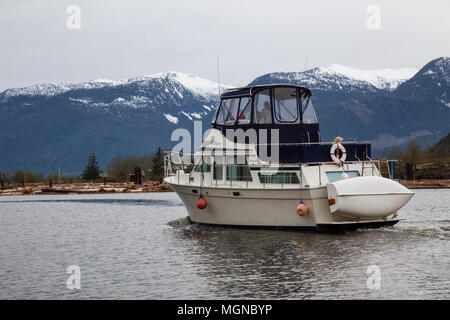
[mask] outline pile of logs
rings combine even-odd
[[[140,185],[138,185],[132,182],[128,183],[83,183],[61,184],[54,184],[50,186],[43,184],[28,184],[25,186],[5,186],[0,189],[0,195],[19,195],[42,194],[80,194],[103,193],[124,193],[128,192],[132,193],[147,192],[165,192],[172,191],[166,183],[152,182],[145,182]]]
[[[450,188],[450,181],[449,179],[437,180],[433,180],[429,179],[431,180],[401,180],[401,183],[406,187],[412,189],[433,189]]]

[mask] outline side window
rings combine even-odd
[[[333,182],[342,179],[342,177],[343,171],[327,171],[326,174],[330,182]],[[347,173],[348,177],[355,177],[360,176],[359,172],[357,171],[344,171]]]
[[[270,89],[268,89],[260,92],[256,95],[255,106],[255,113],[254,115],[255,123],[264,124],[272,123],[270,93]]]
[[[201,159],[200,160],[196,166],[194,170],[196,171],[194,172],[210,172],[211,170],[210,161],[210,157],[205,157]]]
[[[251,112],[251,101],[249,97],[244,97],[240,99],[240,104],[238,116],[238,123],[243,124],[248,123],[250,122]]]
[[[250,170],[247,164],[247,162],[245,159],[245,164],[239,164],[238,157],[238,156],[227,157],[227,164],[226,179],[229,181],[252,181]]]
[[[216,122],[220,107],[220,102],[219,105],[215,110],[214,114],[211,120],[211,123],[214,124]]]
[[[306,97],[308,98],[303,98],[301,99],[302,113],[302,122],[308,124],[310,124],[317,123],[317,119],[314,108],[313,106],[311,97]]]
[[[234,124],[236,120],[239,106],[239,98],[235,98],[233,99],[227,99],[223,100],[223,105],[225,117],[225,123],[232,124]]]
[[[225,115],[226,116],[224,112],[224,101],[226,100],[222,100],[220,103],[217,113],[216,123],[220,124],[224,124],[223,123],[225,119]]]
[[[294,122],[298,120],[298,108],[297,89],[293,88],[274,88],[274,102],[275,120],[278,122]]]
[[[294,172],[279,172],[275,174],[266,175],[259,173],[258,172],[259,179],[261,183],[278,184],[298,184],[299,180],[297,174]]]

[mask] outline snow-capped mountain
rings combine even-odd
[[[16,98],[25,100],[24,105],[30,105],[29,100],[41,97],[64,99],[67,104],[110,112],[114,114],[121,115],[119,109],[127,108],[140,109],[148,109],[158,112],[163,115],[166,120],[177,125],[181,118],[194,119],[200,119],[214,109],[218,99],[219,85],[215,82],[193,75],[173,71],[165,73],[160,73],[116,81],[101,79],[79,83],[55,84],[40,84],[23,88],[8,89],[0,94],[0,101],[6,103]],[[221,84],[222,89],[229,87]]]
[[[450,108],[450,93],[449,89],[450,85],[450,57],[445,57],[431,61],[427,64],[413,77],[398,88],[397,93],[403,96],[407,96],[411,98],[421,98],[425,100],[435,100]]]
[[[157,147],[170,148],[178,142],[171,142],[171,133],[179,127],[193,131],[193,120],[203,120],[203,130],[207,129],[218,100],[218,86],[216,82],[178,72],[167,72],[116,81],[102,79],[73,84],[41,84],[25,88],[9,89],[0,94],[0,168],[12,171],[25,167],[33,171],[41,170],[48,173],[61,164],[64,173],[75,174],[80,173],[89,154],[95,152],[102,167],[116,155],[140,154],[153,152]],[[311,89],[320,124],[322,141],[329,140],[339,134],[346,139],[373,140],[375,148],[384,147],[406,142],[412,138],[426,139],[431,142],[445,135],[449,130],[450,117],[449,98],[450,94],[449,73],[449,57],[433,60],[416,73],[414,69],[364,71],[337,65],[315,68],[303,72],[273,73],[256,78],[251,84],[292,83],[306,86]],[[405,81],[414,72],[414,77]]]
[[[137,84],[141,86],[146,86],[149,82],[156,81],[167,81],[179,84],[192,91],[192,93],[200,96],[209,97],[217,96],[218,90],[218,84],[215,82],[201,78],[195,75],[189,75],[181,72],[171,71],[172,72],[160,73],[116,81],[115,80],[99,79],[78,83],[63,83],[59,84],[53,83],[47,83],[34,85],[29,87],[8,89],[4,91],[1,95],[4,100],[16,96],[26,95],[33,96],[41,95],[42,96],[53,96],[73,90],[79,90],[83,89],[87,90],[92,89],[99,89],[107,87],[128,86],[126,85]]]
[[[320,73],[328,75],[342,75],[354,80],[367,82],[379,89],[383,89],[391,91],[397,88],[402,83],[409,79],[417,73],[418,69],[412,68],[388,69],[366,70],[357,69],[337,64],[331,64],[330,66],[317,68],[317,73]]]
[[[71,90],[84,89],[89,89],[102,88],[108,86],[120,85],[123,81],[115,81],[103,79],[98,79],[91,81],[73,84],[73,83],[62,84],[52,83],[47,83],[39,84],[27,87],[19,88],[14,88],[5,90],[1,95],[2,99],[5,100],[12,97],[19,96],[53,96],[64,93]]]
[[[409,140],[414,139],[420,143],[429,144],[435,142],[450,131],[450,57],[442,57],[429,62],[409,79],[402,83],[394,91],[383,94],[369,95],[355,99],[348,99],[335,103],[326,104],[320,108],[325,108],[329,110],[323,113],[322,120],[334,121],[339,125],[348,127],[347,132],[355,137],[371,140],[375,148],[387,148],[395,145],[406,144]],[[342,122],[342,118],[347,121]]]
[[[25,88],[9,89],[0,94],[0,146],[2,150],[0,157],[0,168],[9,168],[13,165],[26,166],[29,160],[38,163],[38,167],[47,170],[57,162],[66,168],[67,172],[76,172],[84,161],[86,149],[98,153],[99,162],[103,165],[113,156],[119,154],[138,154],[152,151],[159,146],[168,147],[170,143],[170,133],[178,127],[191,129],[193,120],[201,120],[208,124],[218,101],[218,84],[200,77],[179,72],[167,72],[116,81],[106,80],[96,80],[73,84],[41,84]],[[228,86],[221,85],[222,90]],[[24,152],[30,155],[25,157]]]
[[[332,91],[341,91],[349,93],[359,91],[366,93],[382,90],[392,91],[397,88],[400,84],[411,78],[418,70],[413,68],[390,69],[368,70],[363,70],[349,67],[337,64],[332,64],[325,67],[319,67],[301,72],[280,72],[267,74],[255,79],[251,84],[274,83],[286,83],[299,84],[308,87],[312,89]]]
[[[420,70],[410,68],[396,69],[362,70],[335,64],[329,66],[315,68],[301,72],[279,72],[267,74],[253,80],[250,84],[255,85],[267,83],[288,83],[306,86],[311,89],[321,126],[321,134],[324,139],[332,139],[337,130],[344,135],[356,139],[373,140],[375,148],[385,148],[398,144],[404,143],[411,139],[433,140],[435,136],[442,136],[450,130],[449,98],[450,94],[449,75],[450,69],[448,57],[441,57],[430,62]]]

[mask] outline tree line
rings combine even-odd
[[[450,179],[450,133],[434,145],[421,147],[415,140],[411,140],[406,147],[396,146],[387,151],[386,159],[397,159],[396,169],[398,177],[402,179]]]
[[[154,154],[145,154],[141,156],[132,155],[126,156],[116,155],[107,165],[105,174],[100,168],[95,153],[90,154],[86,166],[81,174],[76,176],[70,176],[62,174],[51,174],[46,177],[40,172],[35,172],[19,170],[12,174],[0,169],[0,186],[7,184],[40,183],[52,182],[57,184],[59,180],[62,183],[70,183],[86,181],[109,181],[114,182],[129,181],[131,175],[138,169],[142,172],[143,180],[162,180],[164,176],[164,152],[159,148]]]
[[[123,156],[117,155],[108,163],[106,168],[108,177],[117,181],[125,181],[129,179],[129,175],[134,173],[136,168],[139,168],[142,172],[145,180],[161,180],[164,176],[164,154],[159,147],[155,154],[136,156]]]
[[[91,154],[88,159],[88,163],[81,176],[83,180],[96,180],[102,177],[106,178],[110,181],[128,181],[131,175],[137,172],[137,170],[141,173],[145,180],[162,180],[164,176],[164,154],[159,147],[155,154],[145,154],[141,156],[132,155],[130,156],[123,156],[117,155],[106,165],[106,175],[102,175],[102,173],[97,162],[95,154]]]
[[[12,174],[5,172],[0,169],[0,185],[12,183],[42,183],[51,181],[65,183],[100,180],[117,182],[124,181],[129,181],[130,175],[135,173],[137,168],[142,172],[143,180],[161,180],[164,176],[164,152],[160,148],[153,154],[145,154],[140,156],[132,155],[125,156],[117,155],[107,164],[105,174],[100,169],[95,154],[89,155],[87,164],[81,175],[75,176],[60,175],[56,174],[49,175],[45,178],[41,172],[32,173],[31,171],[19,170]],[[450,179],[450,133],[434,145],[421,148],[415,140],[410,141],[406,146],[397,146],[390,149],[386,152],[386,159],[397,159],[396,168],[397,177],[401,179]]]

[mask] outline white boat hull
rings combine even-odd
[[[315,227],[315,216],[313,210],[305,217],[301,217],[297,215],[296,208],[299,202],[299,190],[258,190],[231,188],[202,188],[201,192],[207,202],[207,207],[204,209],[198,209],[196,204],[200,193],[200,188],[191,186],[173,185],[171,186],[177,193],[185,205],[189,214],[190,219],[194,222],[209,224],[244,226],[276,226],[281,227],[285,226],[298,227]],[[321,193],[323,202],[326,198],[326,191],[323,187],[322,190],[316,190],[315,193]],[[313,199],[306,199],[306,192],[303,192],[305,196],[304,202],[311,207],[313,207]],[[197,193],[192,192],[196,189]]]
[[[343,224],[350,223],[351,230],[356,228],[355,222],[362,228],[369,223],[373,224],[378,219],[361,219],[357,222],[331,213],[327,196],[327,187],[323,187],[303,189],[255,189],[233,188],[201,187],[201,191],[198,186],[180,185],[169,183],[172,189],[176,191],[187,209],[191,222],[214,225],[241,227],[250,227],[273,228],[307,230],[330,229],[338,222],[341,229]],[[309,208],[309,213],[305,216],[299,216],[296,211],[300,198]],[[380,224],[392,224],[398,221],[394,217],[396,212],[391,212]],[[207,201],[207,207],[203,209],[196,208],[200,192]]]

